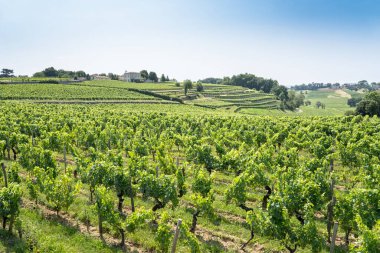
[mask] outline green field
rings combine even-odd
[[[345,90],[339,90],[339,92],[343,92],[343,95],[334,90],[320,90],[316,91],[309,91],[305,96],[305,100],[311,100],[311,106],[304,106],[300,108],[303,114],[313,116],[319,116],[317,115],[326,116],[333,115],[338,116],[342,116],[347,111],[352,109],[347,105],[347,101],[349,97],[348,98]],[[317,100],[326,105],[326,109],[319,109],[315,107]]]

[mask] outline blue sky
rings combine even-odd
[[[164,73],[181,80],[189,78],[195,80],[211,76],[220,77],[247,72],[268,78],[276,79],[282,84],[288,85],[311,82],[355,82],[363,79],[380,82],[380,1],[376,0],[172,0],[64,0],[0,0],[0,68],[13,68],[16,74],[31,74],[50,66],[71,70],[83,70],[90,73],[112,72],[120,74],[126,71],[154,70],[159,74]]]

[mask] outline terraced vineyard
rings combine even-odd
[[[174,83],[160,83],[156,84],[148,83],[143,83],[139,84],[116,81],[93,81],[84,83],[82,85],[119,88],[127,89],[136,88],[134,89],[144,90],[169,97],[181,99],[186,103],[213,109],[224,108],[229,109],[233,108],[237,112],[245,108],[270,109],[278,109],[279,103],[273,95],[262,93],[252,90],[247,89],[242,87],[212,84],[203,84],[204,91],[198,93],[195,89],[191,89],[185,97],[182,87],[176,87]]]
[[[261,93],[252,90],[240,89],[235,89],[219,89],[208,91],[202,94],[203,98],[194,100],[194,104],[205,106],[212,108],[235,108],[235,112],[237,112],[244,108],[250,108],[273,109],[279,109],[279,101],[277,101],[273,95]]]

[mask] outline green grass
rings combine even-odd
[[[69,253],[80,252],[122,252],[121,249],[104,244],[98,239],[81,233],[74,227],[70,227],[57,218],[52,217],[48,220],[40,214],[36,210],[22,209],[20,216],[23,223],[23,227],[26,232],[24,236],[26,239],[29,246],[33,248],[34,252],[65,252]]]
[[[339,94],[334,90],[317,90],[315,91],[307,91],[307,95],[304,91],[305,97],[305,101],[308,100],[312,103],[310,106],[301,106],[299,110],[293,112],[289,111],[274,110],[270,110],[254,108],[245,108],[240,110],[241,113],[256,115],[281,116],[343,116],[347,110],[353,110],[347,104],[348,97],[344,97]],[[326,109],[319,108],[319,109],[315,107],[317,100],[326,105]],[[352,95],[357,95],[357,92],[346,92]]]
[[[21,239],[14,234],[12,234],[7,231],[0,229],[0,252],[15,252],[20,253],[25,252],[29,252],[29,248],[27,243],[25,240]]]
[[[342,116],[348,110],[352,109],[347,105],[348,97],[343,97],[338,94],[333,90],[318,90],[316,91],[309,91],[305,96],[305,100],[310,100],[312,104],[309,106],[301,106],[301,110],[303,115],[310,116]],[[315,107],[317,100],[326,105],[326,109],[319,109]]]

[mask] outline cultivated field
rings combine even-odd
[[[380,119],[359,116],[341,117],[297,117],[317,114],[323,110],[312,108],[317,100],[327,105],[325,110],[341,116],[346,109],[347,97],[325,91],[308,92],[307,96],[313,106],[301,108],[302,112],[284,112],[274,109],[277,101],[270,95],[235,87],[206,84],[204,92],[191,91],[188,97],[183,96],[181,88],[171,84],[132,84],[115,81],[93,81],[74,85],[52,84],[0,85],[0,160],[5,164],[5,176],[1,173],[0,203],[12,203],[0,211],[5,229],[0,229],[0,252],[167,252],[171,247],[178,218],[183,220],[176,252],[330,252],[329,233],[335,220],[339,223],[335,252],[378,252],[380,228]],[[104,103],[82,104],[90,100]],[[124,247],[119,246],[124,234]],[[116,101],[131,101],[124,104]],[[180,102],[170,100],[176,97]]]

